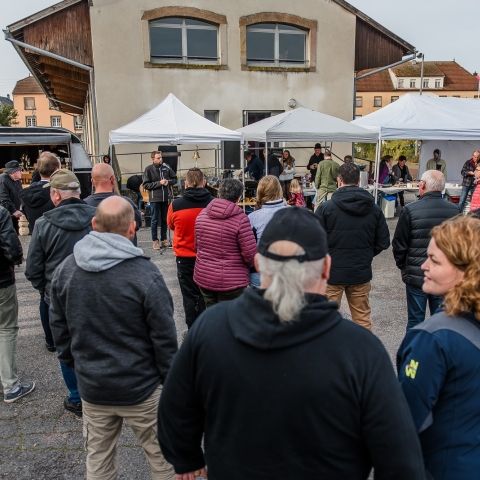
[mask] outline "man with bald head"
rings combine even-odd
[[[87,479],[116,479],[115,449],[124,419],[131,426],[149,461],[153,478],[170,480],[174,472],[162,457],[156,436],[156,415],[161,388],[177,348],[172,299],[159,270],[131,241],[135,233],[134,211],[130,203],[120,196],[113,196],[101,202],[92,221],[93,230],[75,245],[74,252],[56,270],[52,283],[51,325],[59,357],[75,368],[83,409],[84,432],[87,449]]]
[[[119,195],[117,184],[113,169],[110,164],[104,163],[98,163],[92,168],[91,177],[92,185],[94,190],[93,194],[83,200],[89,205],[96,207],[105,199],[114,195]],[[142,221],[141,213],[136,206],[133,201],[125,197],[129,201],[133,208],[135,217],[136,230],[141,229]],[[136,235],[131,239],[135,245],[137,244]]]

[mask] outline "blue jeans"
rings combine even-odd
[[[81,401],[80,395],[78,390],[77,381],[75,373],[75,370],[60,360],[60,365],[62,374],[65,384],[68,388],[69,392],[68,398],[70,402],[75,403],[80,403]]]
[[[472,188],[471,186],[463,186],[459,202],[459,207],[460,213],[463,213],[463,210],[469,193]]]
[[[261,273],[255,272],[251,272],[250,275],[250,286],[258,288],[260,288],[261,281],[260,274]]]
[[[426,294],[422,289],[406,284],[406,293],[408,316],[407,330],[424,321],[426,312],[427,302],[428,302],[430,313],[432,315],[442,310],[443,297]]]
[[[168,202],[150,202],[151,212],[151,231],[152,241],[158,240],[158,224],[160,224],[160,240],[165,241],[167,238],[167,222]]]

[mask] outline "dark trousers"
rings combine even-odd
[[[289,199],[289,195],[291,180],[285,180],[280,182],[281,184],[284,198],[287,200]]]
[[[182,295],[185,314],[185,321],[189,330],[195,320],[205,309],[205,303],[201,291],[193,279],[195,263],[195,257],[176,257],[177,271],[177,277]]]
[[[427,302],[429,307],[430,315],[432,315],[442,310],[443,297],[426,294],[422,289],[406,284],[406,293],[408,317],[407,330],[424,321],[426,312]]]
[[[472,189],[472,186],[462,186],[462,190],[459,202],[459,209],[460,213],[463,213],[464,207],[471,189]]]
[[[151,209],[151,231],[152,241],[158,240],[158,226],[160,223],[160,240],[163,241],[167,239],[167,222],[168,202],[154,202],[150,203]]]
[[[241,295],[246,287],[242,287],[240,288],[228,291],[214,291],[200,288],[205,304],[207,308],[213,305],[222,301],[231,300],[236,298]]]
[[[398,200],[399,202],[401,207],[403,207],[405,206],[404,193],[403,191],[399,192],[398,193]]]
[[[45,341],[48,346],[54,346],[54,342],[50,327],[49,320],[49,307],[45,300],[43,295],[41,295],[39,307],[40,317],[45,337]]]

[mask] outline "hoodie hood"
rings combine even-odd
[[[61,229],[69,231],[81,231],[88,227],[91,223],[92,218],[95,214],[96,208],[86,204],[80,199],[72,198],[62,202],[55,208],[43,214],[46,221]]]
[[[45,182],[33,184],[28,188],[24,189],[22,195],[22,199],[23,203],[31,208],[40,208],[49,205],[53,209],[53,204],[50,198],[50,188],[44,188]]]
[[[331,199],[338,208],[350,215],[357,216],[365,216],[369,214],[374,205],[374,198],[370,193],[363,189],[356,186],[345,186],[347,187],[342,187],[336,190]]]
[[[337,303],[328,301],[324,296],[312,294],[306,294],[307,303],[301,312],[298,320],[287,323],[281,323],[273,311],[270,303],[262,297],[265,291],[251,288],[247,288],[243,294],[234,301],[229,302],[227,313],[228,321],[234,337],[243,343],[260,350],[268,350],[284,348],[307,342],[313,338],[323,334],[343,320],[338,311]]]
[[[205,188],[187,188],[184,192],[182,197],[194,203],[198,203],[203,205],[207,202],[213,199],[213,197],[209,191]]]
[[[234,216],[243,213],[242,209],[234,203],[226,199],[214,198],[208,205],[205,209],[206,213],[210,218],[215,219],[226,219]]]
[[[98,272],[107,270],[117,265],[125,260],[144,256],[143,250],[134,246],[130,240],[123,236],[113,233],[103,233],[92,231],[75,244],[73,253],[77,265],[82,269],[91,272]]]

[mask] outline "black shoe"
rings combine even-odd
[[[46,345],[45,344],[47,351],[54,353],[52,352],[56,352],[56,348],[55,345],[49,345],[47,342]]]
[[[82,416],[82,404],[81,402],[75,403],[77,402],[71,402],[67,396],[64,400],[64,407],[67,411],[71,412],[77,416],[80,417]]]
[[[9,403],[15,402],[17,400],[27,395],[33,391],[35,387],[35,382],[25,382],[17,385],[14,389],[9,391],[8,393],[4,394],[4,402]]]

